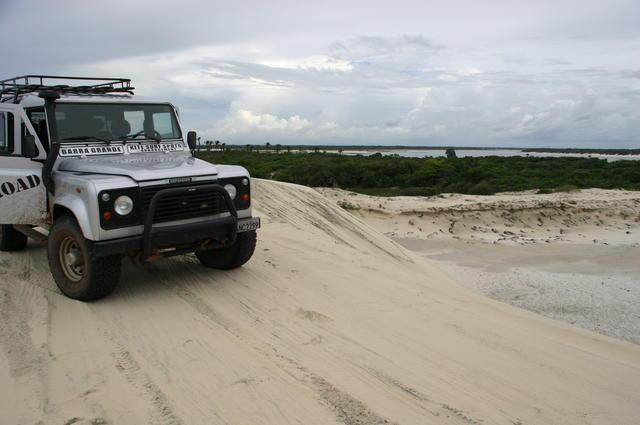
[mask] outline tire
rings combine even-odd
[[[56,220],[50,230],[48,241],[48,259],[52,275],[57,285],[64,295],[70,298],[83,301],[90,301],[98,299],[110,294],[115,288],[119,280],[121,269],[121,256],[97,257],[92,257],[90,244],[84,237],[74,217],[66,215]]]
[[[15,230],[13,226],[9,224],[1,224],[0,245],[0,251],[17,251],[21,250],[25,248],[27,244],[27,236]]]
[[[257,238],[256,231],[238,233],[234,245],[228,247],[210,250],[200,251],[196,251],[195,255],[204,266],[217,269],[228,270],[239,267],[246,263],[252,256],[255,249]]]

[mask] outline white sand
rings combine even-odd
[[[436,267],[382,235],[311,189],[279,183],[257,181],[254,190],[257,209],[264,219],[256,255],[248,265],[237,271],[217,272],[200,267],[192,256],[179,257],[145,267],[126,264],[122,284],[111,297],[88,305],[61,297],[50,277],[43,247],[31,244],[24,253],[0,254],[0,423],[5,424],[218,424],[469,424],[637,424],[640,413],[640,347],[496,302],[460,287]]]
[[[579,192],[538,195],[531,192],[501,194],[493,196],[444,195],[433,197],[372,197],[331,189],[319,189],[331,199],[353,209],[353,213],[416,253],[436,261],[438,266],[463,285],[498,300],[605,334],[640,344],[640,196],[640,192],[593,190],[584,190]]]
[[[320,192],[335,202],[350,205],[357,209],[351,211],[391,237],[409,237],[432,240],[459,240],[513,244],[527,244],[560,242],[598,244],[622,244],[632,247],[640,247],[640,192],[592,189],[568,193],[536,194],[532,191],[500,194],[489,196],[446,194],[430,197],[374,197],[336,189],[318,188]]]

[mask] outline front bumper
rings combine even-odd
[[[238,229],[256,228],[255,223],[257,219],[257,228],[261,227],[259,218],[241,219],[237,220],[230,216],[208,221],[170,226],[156,227],[149,237],[148,243],[151,248],[151,253],[155,249],[190,245],[187,250],[181,250],[177,253],[192,251],[210,240],[220,240],[227,239],[233,232],[234,227],[238,231],[243,231]],[[92,254],[97,257],[114,255],[142,253],[145,245],[143,235],[96,242],[92,243]]]
[[[162,198],[169,196],[178,195],[196,190],[191,187],[181,187],[169,188],[158,191],[151,200],[144,221],[144,226],[142,235],[102,241],[92,242],[92,255],[99,257],[121,254],[141,254],[141,259],[146,260],[154,253],[161,249],[168,249],[167,255],[194,251],[214,242],[218,242],[225,245],[232,245],[235,241],[238,231],[256,230],[260,225],[259,219],[253,218],[239,220],[234,204],[227,191],[221,186],[217,184],[198,186],[197,191],[208,190],[218,192],[223,198],[230,216],[188,224],[154,226],[154,219],[157,207]]]

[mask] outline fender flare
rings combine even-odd
[[[81,229],[83,236],[89,240],[96,240],[98,235],[94,231],[91,226],[91,221],[87,211],[85,202],[80,198],[69,194],[61,194],[56,200],[54,204],[54,211],[56,206],[60,206],[65,208],[72,212],[76,219]]]

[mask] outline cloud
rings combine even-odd
[[[228,137],[240,133],[247,133],[260,132],[272,134],[291,135],[295,135],[301,133],[311,128],[311,122],[297,115],[292,116],[285,118],[278,117],[270,114],[257,114],[247,110],[239,109],[227,115],[216,129],[211,131]]]
[[[640,136],[640,56],[629,53],[640,50],[640,28],[633,18],[640,14],[640,3],[629,0],[615,0],[611,3],[575,1],[526,3],[489,0],[480,9],[475,2],[460,0],[442,3],[400,1],[392,4],[329,1],[317,6],[286,1],[260,2],[238,5],[216,2],[186,1],[180,4],[142,2],[102,5],[72,0],[53,3],[0,1],[0,56],[12,59],[2,63],[4,73],[42,72],[132,77],[139,94],[177,103],[185,126],[198,130],[203,137],[233,143],[332,143],[591,146],[637,147]],[[29,16],[29,31],[22,31],[23,16]]]

